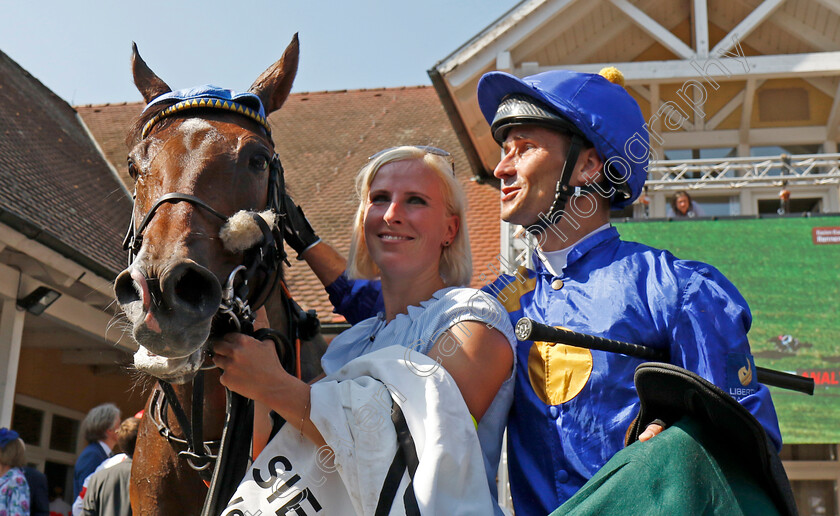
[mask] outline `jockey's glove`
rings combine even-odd
[[[283,211],[281,215],[285,217],[284,230],[284,241],[298,253],[297,259],[301,260],[304,252],[321,241],[315,232],[300,206],[296,205],[293,200],[288,194],[284,194],[282,207]]]

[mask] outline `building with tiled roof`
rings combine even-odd
[[[75,453],[86,445],[78,423],[91,406],[112,401],[127,411],[143,407],[140,391],[131,392],[131,379],[123,369],[135,347],[130,338],[123,339],[114,307],[111,283],[126,261],[120,245],[132,210],[130,196],[74,109],[0,51],[0,306],[0,426],[17,428],[27,444],[27,460],[46,472],[50,482],[70,490]]]
[[[0,172],[0,201],[3,222],[23,232],[39,233],[36,239],[84,264],[104,277],[114,276],[124,267],[124,257],[119,245],[122,237],[113,222],[123,220],[127,226],[130,201],[121,185],[97,148],[73,108],[28,74],[6,55],[0,53]]]
[[[351,223],[358,202],[354,185],[355,173],[365,164],[367,157],[384,148],[405,144],[433,145],[450,151],[455,159],[455,171],[466,189],[469,205],[467,225],[472,243],[474,271],[473,285],[481,285],[496,276],[490,263],[496,263],[499,247],[498,190],[475,181],[463,151],[433,88],[429,87],[397,88],[291,94],[282,109],[270,117],[276,148],[284,167],[287,185],[293,197],[301,205],[320,237],[346,255],[349,249]],[[119,169],[124,180],[128,181],[124,163],[127,152],[123,137],[132,119],[141,112],[142,103],[129,104],[86,106],[77,109],[112,163]],[[304,308],[316,309],[323,323],[340,322],[344,319],[334,314],[324,291],[317,279],[304,263],[294,261],[287,275],[292,293]]]

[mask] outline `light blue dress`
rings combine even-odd
[[[411,349],[407,356],[412,352],[428,354],[441,335],[451,328],[454,338],[441,342],[440,350],[453,349],[465,334],[463,327],[455,325],[463,321],[481,322],[500,331],[506,338],[515,354],[515,335],[506,311],[494,298],[479,290],[469,288],[449,287],[435,292],[432,297],[416,306],[409,306],[406,314],[399,314],[386,325],[384,312],[360,322],[333,339],[322,359],[322,366],[326,374],[331,374],[352,360],[371,352],[391,345],[401,345]],[[495,481],[500,458],[502,438],[513,396],[515,363],[511,374],[503,383],[491,404],[479,422],[477,431],[491,493],[496,500],[497,492]]]

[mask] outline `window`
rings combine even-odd
[[[732,197],[728,196],[710,196],[708,197],[699,197],[695,198],[695,201],[699,206],[704,216],[725,216],[736,215],[739,213],[733,213],[733,208]],[[736,201],[735,205],[738,205]]]
[[[63,489],[63,497],[68,503],[72,503],[73,469],[77,455],[81,448],[80,426],[85,414],[23,395],[16,395],[11,427],[18,432],[26,444],[27,462],[45,473],[50,491],[57,487]]]
[[[59,415],[53,415],[50,436],[50,444],[49,449],[71,453],[75,453],[77,443],[79,439],[79,432],[80,424],[77,420]]]
[[[725,147],[723,148],[682,149],[664,149],[665,160],[675,160],[682,161],[694,159],[722,159],[737,156],[737,149],[733,147]]]
[[[764,156],[771,157],[777,157],[783,154],[798,155],[805,155],[818,154],[822,153],[822,146],[818,144],[797,144],[789,145],[785,144],[782,146],[775,145],[769,146],[756,146],[750,148],[750,156],[755,157],[760,157]]]
[[[800,198],[790,197],[786,213],[790,214],[803,213],[821,213],[821,198]],[[758,199],[758,214],[780,214],[781,204],[780,199]]]
[[[698,208],[697,216],[704,217],[710,217],[731,216],[740,214],[740,206],[738,196],[702,196],[694,192],[690,192],[693,204]],[[674,217],[672,205],[673,195],[666,197],[667,207],[667,217]]]
[[[11,428],[17,431],[23,441],[29,446],[40,446],[44,415],[44,411],[30,407],[16,404],[14,408]]]

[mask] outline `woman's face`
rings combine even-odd
[[[371,185],[365,209],[364,226],[365,241],[370,255],[381,271],[384,277],[397,275],[406,278],[427,278],[426,274],[439,275],[439,265],[441,253],[444,246],[452,243],[457,233],[460,221],[456,215],[449,215],[445,203],[444,190],[440,177],[421,160],[414,159],[388,163],[380,168]]]
[[[682,214],[687,214],[690,208],[690,201],[688,197],[684,195],[681,195],[676,198],[675,204],[678,211]]]

